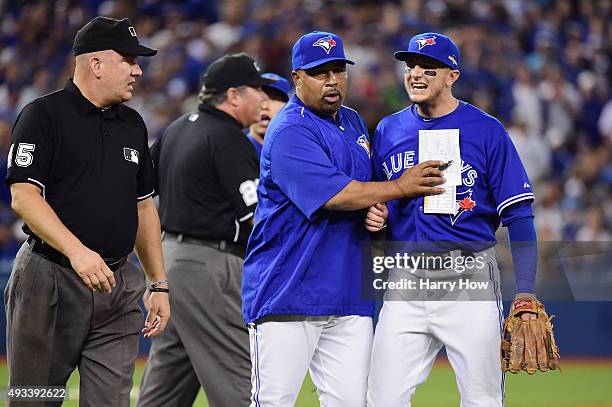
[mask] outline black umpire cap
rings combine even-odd
[[[95,51],[112,50],[125,55],[152,56],[156,54],[158,50],[141,45],[138,40],[136,32],[130,21],[126,18],[119,20],[113,18],[98,16],[89,22],[78,31],[74,40],[73,49],[74,56]]]
[[[276,82],[276,80],[263,77],[259,68],[255,60],[246,53],[239,53],[237,54],[228,54],[214,61],[206,70],[202,78],[202,84],[204,88],[204,92],[210,94],[224,91],[231,87],[247,86],[256,87],[261,87],[270,85]]]

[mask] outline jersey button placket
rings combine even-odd
[[[415,223],[417,240],[418,241],[424,240],[424,235],[422,232],[422,225],[424,213],[423,210],[424,206],[424,198],[419,196],[418,201],[419,199],[418,206],[418,210],[415,215],[416,215]]]

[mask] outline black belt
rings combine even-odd
[[[470,257],[474,257],[474,253],[461,249],[455,250],[443,253],[415,253],[410,256],[415,257],[421,257],[422,259],[419,265],[418,269],[424,270],[437,271],[446,270],[450,268],[445,267],[445,263],[451,258],[460,256],[464,258]]]
[[[26,240],[32,252],[36,253],[48,260],[63,267],[72,268],[69,258],[52,247],[46,244],[41,240],[35,237],[31,236]],[[114,272],[120,268],[127,260],[127,256],[119,259],[102,258],[109,268]]]
[[[162,234],[162,239],[166,239],[168,238],[173,239],[180,243],[185,243],[199,245],[213,248],[223,252],[226,252],[235,255],[244,259],[246,254],[246,249],[245,247],[229,241],[218,239],[212,239],[195,237],[183,234],[179,234],[163,231]]]

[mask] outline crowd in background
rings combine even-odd
[[[95,15],[132,19],[141,42],[160,50],[156,57],[139,60],[145,75],[136,83],[135,98],[129,103],[143,115],[152,144],[172,120],[195,107],[201,73],[211,61],[226,53],[245,51],[258,60],[262,70],[289,77],[291,46],[302,33],[317,29],[335,32],[343,37],[348,57],[357,63],[349,68],[349,94],[345,104],[359,110],[372,132],[381,118],[406,106],[408,102],[402,83],[403,65],[393,58],[393,52],[406,47],[410,37],[419,32],[437,31],[451,36],[461,49],[461,76],[454,88],[456,97],[472,103],[501,120],[509,131],[534,185],[536,222],[540,241],[574,240],[585,241],[611,240],[612,200],[612,27],[612,1],[493,0],[352,1],[292,0],[189,0],[177,2],[154,0],[0,1],[0,166],[5,172],[12,125],[23,106],[35,98],[63,86],[73,70],[72,41],[77,30]],[[8,274],[22,234],[10,207],[10,193],[5,186],[0,187],[0,273]]]

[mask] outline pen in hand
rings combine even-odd
[[[443,171],[445,170],[452,164],[453,160],[449,160],[449,161],[437,167],[438,170]]]

